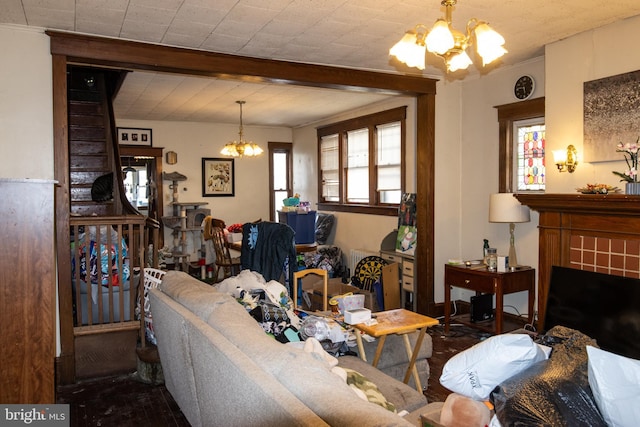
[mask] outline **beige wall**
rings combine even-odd
[[[437,118],[436,152],[450,150],[450,158],[436,163],[436,170],[451,169],[446,175],[446,181],[436,179],[436,195],[438,199],[436,217],[436,237],[438,243],[435,250],[435,301],[444,301],[444,265],[449,258],[467,259],[481,259],[483,239],[488,239],[491,246],[498,249],[498,254],[507,255],[509,246],[509,232],[507,224],[488,223],[489,194],[498,192],[498,127],[496,106],[516,102],[513,92],[513,85],[520,75],[529,74],[536,80],[536,88],[532,97],[542,97],[545,92],[544,71],[545,63],[544,58],[538,58],[512,67],[504,67],[477,78],[469,77],[461,82],[451,83],[443,80],[438,88],[438,97],[446,96],[451,98],[446,109],[437,108],[438,114],[448,117]],[[532,222],[516,225],[516,244],[519,264],[537,266],[537,215],[532,212]],[[527,309],[527,293],[517,293],[505,297],[505,304],[516,308],[507,307],[506,311],[513,313],[525,313]],[[468,300],[472,293],[454,287],[451,297]]]
[[[153,147],[162,147],[166,151],[176,151],[179,162],[172,166],[163,162],[163,171],[168,172],[178,172],[186,176],[188,180],[180,182],[178,197],[180,202],[205,202],[209,204],[200,207],[211,209],[212,215],[225,221],[228,225],[253,221],[259,218],[269,219],[269,170],[268,156],[264,155],[254,158],[236,158],[234,162],[235,172],[235,197],[202,197],[202,158],[221,158],[220,151],[226,142],[236,140],[238,136],[238,124],[213,124],[194,122],[180,122],[123,120],[116,120],[118,127],[133,127],[152,128]],[[292,133],[290,128],[244,126],[244,138],[256,143],[266,150],[268,142],[292,142]],[[163,181],[164,209],[165,215],[172,215],[173,208],[170,204],[173,190],[169,188],[171,182]],[[199,249],[199,240],[190,238],[189,243],[190,252]],[[173,243],[169,231],[165,230],[165,244],[171,247]]]
[[[51,57],[49,53],[49,39],[41,30],[29,29],[25,27],[0,25],[0,52],[2,52],[2,64],[0,68],[0,177],[9,178],[26,178],[53,179],[53,152],[52,81]]]
[[[549,181],[549,191],[555,193],[574,193],[575,189],[589,183],[601,183],[625,187],[611,172],[615,170],[622,171],[626,169],[622,156],[615,162],[588,163],[589,159],[583,158],[583,86],[584,82],[633,71],[640,69],[640,51],[626,43],[640,38],[640,16],[637,16],[548,45],[544,51],[547,59],[546,76],[547,94],[546,101],[548,154],[553,150],[565,148],[572,143],[578,151],[578,156],[582,161],[573,174],[551,174]],[[553,157],[547,157],[547,164],[553,164]],[[615,143],[610,149],[615,152]]]

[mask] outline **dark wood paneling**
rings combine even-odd
[[[417,213],[416,217],[418,233],[414,267],[415,275],[417,306],[417,311],[424,314],[431,314],[435,311],[434,288],[434,245],[435,237],[434,232],[435,194],[435,94],[417,96],[416,163],[416,203]]]
[[[0,247],[0,322],[2,326],[3,344],[0,349],[0,402],[7,404],[42,404],[55,402],[54,384],[55,332],[55,269],[54,258],[48,255],[54,250],[54,185],[52,181],[32,180],[0,180],[0,215],[3,219],[0,228],[0,239],[3,243]]]
[[[436,80],[423,77],[374,72],[354,69],[254,58],[129,41],[118,39],[110,39],[52,31],[46,31],[51,38],[51,54],[65,55],[72,61],[97,65],[115,66],[126,69],[139,69],[207,76],[256,82],[267,82],[339,89],[381,92],[409,95],[426,94],[436,94],[435,86]]]

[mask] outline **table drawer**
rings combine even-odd
[[[402,272],[403,276],[408,276],[413,277],[414,275],[414,263],[410,261],[405,260],[402,265]]]
[[[486,293],[495,293],[494,277],[475,274],[468,274],[463,271],[459,271],[447,268],[445,276],[445,284],[449,286],[459,287],[463,288],[477,290],[475,291]]]
[[[403,260],[401,256],[400,255],[396,255],[383,252],[381,252],[380,256],[391,264],[391,263],[395,263],[402,264]]]
[[[402,281],[402,290],[410,292],[414,292],[414,278],[409,276],[403,276]]]

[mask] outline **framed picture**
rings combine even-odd
[[[233,197],[235,192],[235,182],[234,177],[235,173],[234,166],[234,159],[220,158],[202,158],[202,183],[203,197],[220,197],[229,196]]]
[[[117,136],[118,144],[133,145],[152,146],[152,129],[140,128],[129,128],[117,127]]]
[[[621,153],[616,152],[616,146],[619,142],[628,143],[634,143],[640,132],[640,115],[638,115],[636,106],[640,104],[640,70],[586,82],[583,83],[584,93],[583,107],[584,111],[584,121],[583,125],[584,139],[583,145],[584,155],[583,161],[591,163],[609,161],[618,161],[622,159]]]

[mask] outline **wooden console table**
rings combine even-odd
[[[484,293],[496,294],[495,327],[492,332],[499,334],[503,332],[503,295],[521,291],[528,291],[528,322],[533,323],[535,292],[535,269],[527,266],[513,272],[490,272],[484,267],[480,268],[451,265],[447,264],[445,268],[445,276],[444,280],[445,288],[444,317],[445,333],[449,332],[451,316],[451,287],[458,287],[476,291],[477,294]],[[473,327],[478,324],[468,323]]]

